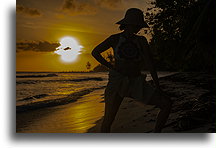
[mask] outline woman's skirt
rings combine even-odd
[[[146,79],[146,75],[140,75],[135,77],[131,77],[125,76],[114,70],[110,70],[109,73],[109,80],[107,86],[105,90],[105,102],[115,99],[115,96],[118,95],[121,97],[129,97],[142,102],[146,104],[148,104],[156,90],[156,89],[151,86],[151,85],[147,83]]]

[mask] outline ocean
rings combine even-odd
[[[23,133],[85,133],[89,131],[89,129],[96,125],[97,121],[98,121],[103,117],[104,111],[104,88],[106,87],[108,80],[108,72],[88,73],[53,73],[48,72],[44,73],[32,72],[17,72],[16,77],[16,131]],[[173,73],[167,72],[160,72],[157,74],[161,77],[172,74]],[[147,73],[147,81],[152,79]]]
[[[66,97],[70,96],[70,98],[73,102],[73,94],[77,96],[86,94],[89,90],[96,89],[105,86],[107,83],[107,72],[93,73],[44,73],[30,72],[32,73],[26,72],[18,72],[16,75],[16,101],[17,111],[26,111],[26,110],[34,108],[34,106],[37,106],[37,108],[44,107],[56,100],[58,100],[59,104],[64,103]],[[31,108],[29,107],[27,106],[31,106]]]
[[[98,89],[103,88],[107,85],[108,79],[108,72],[86,73],[54,73],[46,72],[42,73],[34,72],[17,72],[16,77],[16,100],[17,112],[25,111],[34,109],[47,107],[71,103],[83,95],[87,94],[92,91]],[[171,74],[168,72],[158,72],[159,77],[165,76]],[[147,77],[147,81],[151,79],[150,75],[148,73]]]

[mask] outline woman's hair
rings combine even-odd
[[[121,31],[125,29],[126,28],[126,24],[120,24],[119,28]]]
[[[120,24],[119,28],[122,32],[123,29],[124,31],[125,29],[127,25],[128,24]],[[138,25],[135,27],[139,27],[141,29],[143,27]]]

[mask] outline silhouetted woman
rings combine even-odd
[[[131,8],[127,10],[124,18],[116,23],[120,25],[120,30],[124,30],[120,33],[112,35],[105,40],[97,46],[96,46],[92,52],[93,57],[99,62],[109,68],[109,81],[105,90],[105,110],[104,119],[101,128],[101,132],[110,132],[112,124],[115,118],[117,112],[122,101],[124,97],[130,97],[145,104],[152,105],[156,105],[160,110],[158,114],[155,127],[154,132],[160,132],[165,124],[169,115],[171,107],[171,103],[170,98],[164,95],[160,88],[159,83],[158,77],[154,67],[148,43],[145,37],[136,35],[142,28],[148,27],[147,23],[144,21],[144,17],[143,12],[139,9],[135,8]],[[141,74],[141,70],[144,65],[148,67],[150,71],[152,77],[156,88],[151,87],[150,85],[146,83],[146,75]],[[114,52],[115,63],[112,64],[105,60],[100,54],[110,48],[111,46]]]

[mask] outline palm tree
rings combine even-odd
[[[88,61],[86,65],[86,67],[88,70],[91,69],[91,63]]]

